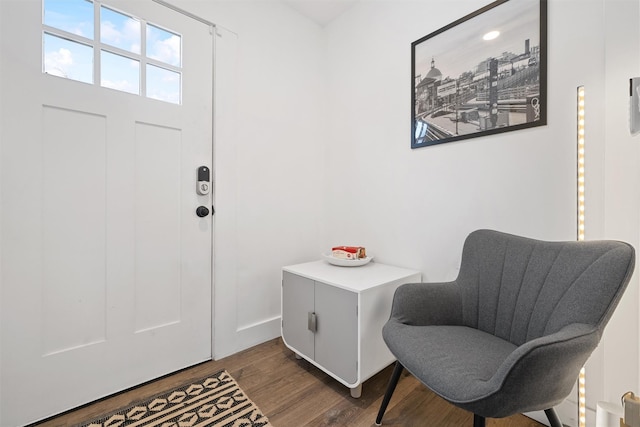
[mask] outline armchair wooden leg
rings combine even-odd
[[[476,414],[474,414],[474,422],[473,426],[476,427],[485,427],[486,423],[486,421],[485,417],[480,416]]]
[[[392,395],[396,387],[402,372],[404,368],[402,364],[398,361],[397,361],[393,372],[390,379],[380,408],[375,422],[376,426],[382,426],[382,419]]]
[[[551,408],[544,411],[550,423],[550,427],[563,427],[563,425],[560,419],[557,414],[553,408]]]

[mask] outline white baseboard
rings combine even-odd
[[[255,323],[244,326],[237,329],[237,345],[238,351],[243,350],[262,343],[277,337],[281,336],[281,315]]]

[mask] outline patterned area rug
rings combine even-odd
[[[227,372],[223,370],[215,374],[140,402],[88,423],[79,424],[83,427],[122,427],[126,426],[165,427],[189,427],[193,426],[222,427],[272,427],[268,420],[259,409],[244,393],[235,381]]]

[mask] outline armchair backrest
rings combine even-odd
[[[456,281],[462,293],[464,324],[495,335],[516,345],[520,345],[530,340],[556,332],[565,326],[574,323],[590,324],[601,334],[632,275],[635,261],[635,253],[633,247],[627,243],[615,241],[563,242],[548,242],[525,238],[490,230],[478,230],[468,236],[464,245],[460,272]]]

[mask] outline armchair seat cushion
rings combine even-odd
[[[493,335],[476,329],[464,326],[412,326],[390,321],[384,328],[385,340],[392,352],[403,364],[406,369],[433,391],[449,401],[460,402],[479,400],[497,391],[500,385],[490,381],[498,369],[517,346]]]

